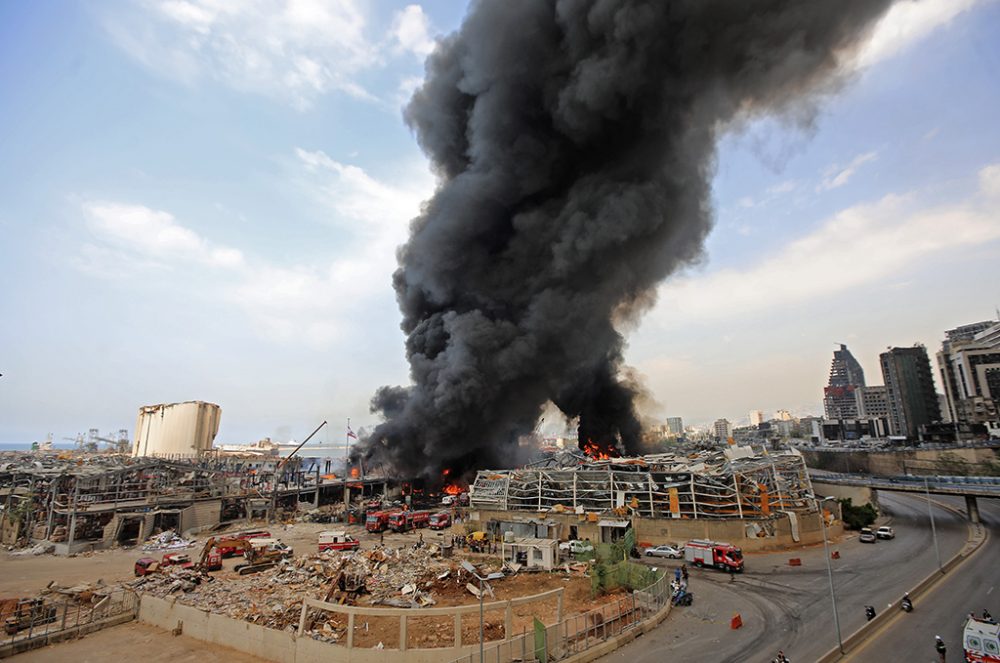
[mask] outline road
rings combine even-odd
[[[984,608],[994,615],[1000,615],[1000,575],[997,562],[1000,558],[1000,501],[980,499],[979,504],[981,519],[989,534],[985,544],[958,568],[952,570],[947,579],[921,598],[913,613],[899,615],[862,648],[853,652],[850,660],[858,663],[895,660],[919,662],[938,660],[933,648],[935,635],[941,635],[948,648],[947,661],[962,661],[962,629],[964,617],[971,611],[979,615]],[[954,505],[962,500],[953,500]]]
[[[747,554],[746,571],[731,582],[728,575],[717,571],[692,569],[690,588],[696,597],[693,607],[675,609],[659,628],[601,659],[609,663],[658,663],[665,660],[769,663],[780,648],[794,661],[813,661],[837,645],[823,546],[817,546],[793,553]],[[865,623],[864,606],[870,604],[880,611],[937,567],[925,500],[903,494],[881,494],[882,515],[889,517],[897,535],[896,540],[861,545],[853,534],[832,546],[842,557],[832,561],[842,634],[846,637]],[[947,560],[964,545],[968,530],[963,517],[935,505],[934,514],[942,560]],[[735,631],[729,627],[732,614],[739,613],[745,626]],[[802,567],[787,566],[789,557],[801,558]],[[672,569],[679,561],[660,564]],[[890,656],[875,660],[905,660]]]

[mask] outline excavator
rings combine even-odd
[[[237,553],[242,553],[246,559],[248,563],[236,565],[235,569],[240,575],[245,575],[258,572],[275,566],[279,560],[292,554],[291,550],[279,542],[273,539],[259,539],[221,538],[211,537],[206,542],[195,568],[202,571],[210,571],[222,569],[222,556],[219,550],[224,549]]]

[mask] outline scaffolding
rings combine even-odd
[[[736,451],[703,452],[689,456],[662,454],[594,460],[573,457],[567,465],[556,467],[527,467],[509,470],[486,470],[478,472],[470,490],[470,501],[473,508],[539,512],[600,513],[630,510],[643,518],[766,518],[777,512],[807,513],[816,509],[812,501],[812,488],[803,458],[799,453],[754,454],[748,447],[735,447]]]

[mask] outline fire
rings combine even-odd
[[[586,455],[595,460],[608,460],[612,458],[612,455],[591,440],[589,440],[582,446],[582,450]]]
[[[446,484],[443,489],[443,492],[449,495],[457,495],[462,492],[461,488],[455,484]]]
[[[443,477],[447,478],[450,474],[451,472],[450,468],[445,468],[442,472],[442,477]]]
[[[360,474],[359,469],[356,467],[352,468],[351,467],[350,474],[351,478],[358,478]]]

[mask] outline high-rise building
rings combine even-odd
[[[713,425],[714,434],[715,438],[724,441],[732,436],[733,429],[732,425],[728,420],[723,418],[715,421]]]
[[[681,417],[668,417],[666,420],[666,425],[669,433],[678,436],[683,435],[684,429]]]
[[[774,420],[779,421],[792,421],[793,417],[789,411],[782,409],[778,409],[775,414]]]
[[[963,326],[946,332],[946,339],[937,355],[938,363],[951,420],[962,424],[984,424],[992,428],[1000,428],[1000,322],[986,321]]]
[[[885,386],[866,386],[855,389],[856,405],[859,418],[884,418],[888,420],[890,415],[890,410],[887,389]]]
[[[835,351],[830,370],[828,385],[824,390],[824,408],[827,419],[839,419],[854,418],[858,416],[857,400],[855,392],[858,388],[865,386],[865,379],[863,370],[859,363],[844,344],[840,344],[840,349]]]
[[[752,426],[758,426],[763,423],[765,419],[763,411],[759,410],[751,410],[749,413],[749,424]]]
[[[892,435],[917,438],[920,425],[940,421],[940,412],[929,359],[925,346],[919,344],[909,348],[891,348],[879,356],[887,393],[889,412],[890,431]]]

